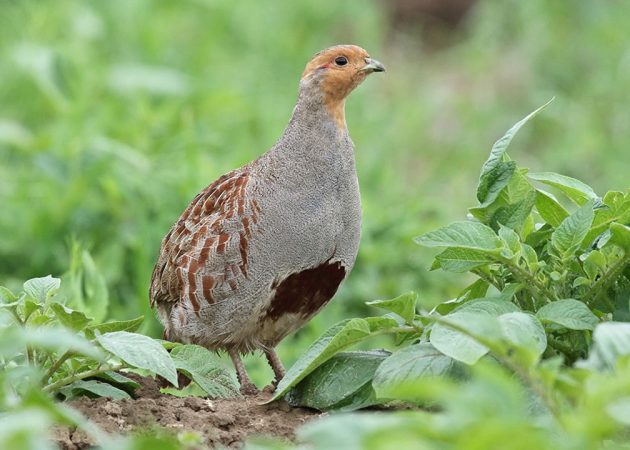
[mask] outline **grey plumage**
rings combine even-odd
[[[301,326],[330,300],[339,284],[352,269],[358,250],[361,222],[360,197],[352,143],[343,118],[344,97],[371,72],[382,70],[382,66],[369,58],[365,51],[355,46],[337,46],[318,53],[308,66],[300,83],[299,97],[288,126],[276,144],[258,159],[220,178],[197,196],[164,238],[159,257],[152,276],[150,295],[168,339],[199,344],[211,349],[225,349],[229,351],[237,367],[241,384],[251,386],[237,353],[263,349],[267,354],[279,380],[284,372],[273,350],[281,339]],[[336,65],[339,57],[346,58],[347,64]]]

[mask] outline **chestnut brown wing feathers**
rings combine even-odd
[[[160,302],[187,302],[194,312],[198,313],[202,302],[213,303],[228,295],[230,291],[236,290],[241,279],[247,277],[248,261],[248,247],[253,227],[256,223],[259,210],[255,200],[248,200],[247,187],[250,180],[250,172],[245,168],[233,171],[221,177],[194,198],[179,219],[173,226],[162,242],[160,254],[152,275],[150,294],[152,306]]]

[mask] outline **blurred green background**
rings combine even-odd
[[[427,272],[432,255],[411,243],[414,236],[466,215],[466,207],[474,205],[477,174],[493,142],[514,122],[555,95],[557,100],[518,137],[510,153],[522,165],[578,177],[601,191],[629,187],[630,97],[630,2],[518,0],[412,0],[323,2],[319,0],[284,1],[154,0],[4,0],[0,4],[0,284],[15,288],[29,277],[68,272],[75,247],[74,274],[86,269],[86,296],[103,298],[98,270],[109,291],[108,318],[129,318],[146,313],[145,332],[157,337],[161,330],[148,306],[148,283],[161,239],[194,195],[219,175],[258,156],[273,144],[289,119],[303,66],[316,51],[337,43],[358,43],[387,66],[388,72],[371,77],[347,102],[347,122],[355,144],[364,211],[363,237],[356,267],[330,306],[299,333],[281,343],[280,354],[288,365],[324,330],[339,319],[369,313],[363,302],[416,289],[428,302],[452,297],[466,280]],[[248,364],[259,383],[271,375],[258,358],[249,358]],[[79,247],[89,250],[95,262],[81,258]]]

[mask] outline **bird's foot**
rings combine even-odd
[[[244,396],[255,396],[259,394],[259,390],[258,389],[252,382],[247,382],[249,383],[242,383],[240,389],[240,393]]]

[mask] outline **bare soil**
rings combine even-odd
[[[158,427],[177,433],[184,431],[194,431],[203,437],[205,445],[210,448],[240,448],[246,439],[253,436],[267,436],[293,441],[295,437],[295,429],[307,421],[320,416],[320,412],[302,408],[293,408],[283,401],[267,405],[261,404],[270,398],[270,394],[262,392],[256,396],[240,398],[211,400],[197,397],[180,398],[160,393],[157,381],[150,378],[136,378],[142,385],[136,391],[134,399],[112,400],[108,398],[82,398],[68,403],[107,432],[123,434],[153,430]],[[67,428],[54,429],[52,438],[63,450],[87,449],[94,444],[84,432]]]

